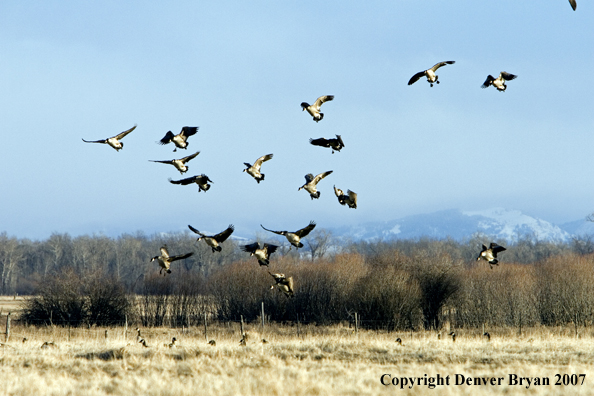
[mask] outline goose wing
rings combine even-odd
[[[357,202],[357,193],[354,192],[350,190],[347,190],[347,193],[351,200],[356,204]]]
[[[310,221],[310,224],[307,226],[299,230],[294,233],[295,234],[300,238],[307,236],[311,231],[315,228],[316,224],[314,221]]]
[[[440,62],[436,64],[430,69],[434,71],[434,72],[441,67],[446,65],[449,64],[453,64],[456,62],[454,61],[443,61],[445,62]]]
[[[189,137],[197,133],[198,129],[198,127],[194,127],[184,126],[181,131],[180,134],[180,135],[184,135],[185,137]]]
[[[306,184],[310,183],[310,182],[315,179],[314,178],[313,174],[310,173],[305,175]]]
[[[181,158],[180,160],[184,163],[188,162],[194,158],[201,153],[199,151],[195,153],[185,157]]]
[[[259,244],[258,242],[254,242],[254,243],[248,245],[244,245],[240,247],[244,252],[253,253],[255,253],[256,250],[259,249]]]
[[[336,135],[336,137],[341,147],[345,147],[344,143],[341,137],[341,135]]]
[[[274,278],[277,283],[281,283],[285,279],[285,275],[280,273],[273,273],[269,272],[270,275]]]
[[[161,163],[166,164],[173,164],[173,160],[148,160],[151,162]]]
[[[174,134],[170,131],[168,131],[164,137],[159,141],[159,144],[164,145],[170,143],[174,137]]]
[[[575,11],[577,7],[577,4],[575,0],[569,0],[569,2],[573,10]]]
[[[84,142],[89,143],[106,143],[107,141],[107,139],[98,140],[94,141],[88,141],[84,139],[82,139]]]
[[[161,256],[165,257],[169,257],[169,254],[168,249],[166,245],[165,245],[160,248],[160,250]]]
[[[276,231],[265,228],[262,224],[261,226],[262,228],[267,231],[280,235],[286,235],[287,231]]]
[[[488,75],[488,76],[485,81],[482,85],[481,88],[483,88],[483,89],[488,87],[492,84],[495,79],[492,75]]]
[[[186,179],[176,180],[168,179],[170,183],[175,184],[188,185],[192,183],[194,183],[198,180],[199,176],[191,176],[193,177],[184,178]]]
[[[273,155],[274,154],[268,154],[259,158],[255,161],[253,165],[254,167],[259,169],[261,167],[262,163],[271,159],[272,159]]]
[[[137,126],[138,125],[134,125],[133,127],[127,130],[122,132],[115,136],[115,138],[117,138],[119,140],[123,138],[128,134],[134,130]]]
[[[319,183],[322,179],[326,177],[332,173],[334,172],[332,171],[326,171],[326,172],[319,174],[313,179],[313,183],[315,184]]]
[[[269,256],[277,250],[279,246],[271,244],[264,243],[264,248],[266,249],[268,256]]]
[[[233,233],[234,229],[234,225],[230,224],[228,228],[220,233],[216,234],[213,238],[218,242],[220,243],[223,242]]]
[[[211,180],[210,180],[208,176],[204,174],[199,175],[201,176],[194,176],[195,181],[199,183],[204,184],[208,182],[215,183]]]
[[[169,258],[171,260],[169,261],[174,261],[184,259],[189,257],[193,255],[193,252],[192,252],[184,254],[173,256]]]
[[[328,101],[330,101],[334,99],[334,95],[323,95],[325,96],[321,96],[314,102],[313,106],[317,108],[319,110],[322,104]]]
[[[339,197],[343,195],[343,191],[341,189],[337,189],[334,185],[334,191],[336,196]]]
[[[425,71],[421,71],[412,76],[408,83],[408,85],[412,85],[413,84],[417,81],[422,77],[425,75]]]
[[[202,233],[201,232],[190,225],[188,225],[189,229],[193,232],[197,234],[202,237],[205,237],[206,235]]]
[[[330,147],[330,145],[329,140],[328,140],[324,138],[312,139],[310,138],[309,142],[313,145],[325,147]]]
[[[508,81],[515,79],[518,76],[516,75],[502,71],[499,76]]]
[[[489,248],[492,250],[494,257],[498,253],[506,250],[506,248],[495,243],[491,243]]]
[[[291,294],[291,296],[294,292],[293,284],[294,286],[293,278],[291,277],[287,278],[281,283],[288,287],[288,293],[286,294]]]

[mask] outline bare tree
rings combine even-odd
[[[23,259],[23,254],[21,249],[19,249],[19,241],[15,238],[8,238],[6,233],[4,231],[0,236],[0,291],[4,294],[8,293],[14,277],[16,265]]]
[[[328,251],[331,246],[331,243],[333,239],[332,232],[326,229],[320,229],[318,230],[314,230],[306,239],[307,246],[310,251],[311,259],[312,262],[317,258],[321,259]]]

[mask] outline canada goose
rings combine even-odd
[[[213,181],[209,179],[208,175],[202,174],[179,180],[175,180],[169,179],[169,182],[173,184],[190,185],[188,184],[196,183],[199,188],[199,192],[204,191],[204,192],[208,191],[211,187],[209,183],[213,183]]]
[[[487,332],[486,331],[483,335],[488,342],[490,342],[491,337],[489,333]]]
[[[24,337],[22,341],[22,343],[26,343],[28,339],[25,337]]]
[[[247,342],[245,338],[241,338],[241,340],[239,342],[240,346],[241,346],[245,347],[247,344]]]
[[[315,101],[313,105],[309,105],[308,103],[304,102],[301,103],[302,111],[307,110],[310,115],[312,116],[314,121],[318,122],[324,118],[324,114],[320,112],[321,105],[326,102],[334,99],[334,95],[325,95],[320,97]]]
[[[571,6],[574,11],[576,10],[577,6],[576,0],[569,0],[569,2]]]
[[[170,348],[175,348],[176,346],[176,341],[177,341],[176,337],[173,337],[172,340],[172,342],[166,345]]]
[[[246,172],[254,178],[258,183],[264,180],[265,175],[262,173],[260,173],[260,168],[263,162],[270,160],[273,156],[273,154],[269,154],[258,158],[253,165],[247,163],[243,163],[247,168],[242,171]]]
[[[310,138],[309,142],[313,145],[324,147],[328,147],[332,149],[332,155],[336,151],[340,152],[341,149],[345,147],[344,143],[340,135],[336,135],[335,134],[336,138],[327,139],[323,138],[314,139]]]
[[[504,81],[510,81],[516,78],[518,76],[513,74],[502,71],[497,79],[492,76],[493,75],[488,75],[485,81],[481,87],[483,89],[493,85],[498,91],[503,92],[506,90],[507,86]]]
[[[399,337],[394,341],[397,343],[401,346],[402,346],[402,341],[400,337]]]
[[[222,247],[218,245],[223,242],[232,234],[234,230],[234,226],[230,224],[227,229],[213,236],[208,236],[202,233],[190,225],[188,225],[189,229],[200,236],[197,240],[197,242],[204,238],[205,243],[212,248],[212,252],[220,252],[222,249]]]
[[[264,243],[262,247],[260,247],[260,243],[256,242],[251,244],[247,245],[240,246],[242,250],[250,253],[250,256],[256,256],[257,259],[260,266],[269,266],[269,261],[270,255],[274,253],[278,248],[278,246],[270,244]]]
[[[276,234],[285,236],[290,243],[297,248],[300,248],[304,246],[300,241],[300,239],[308,235],[315,227],[317,223],[310,221],[309,225],[295,232],[281,231],[274,231],[266,228],[261,225],[262,228],[268,231]]]
[[[347,194],[344,194],[342,190],[338,189],[334,186],[335,195],[338,197],[338,200],[341,205],[346,205],[350,208],[352,208],[356,209],[357,207],[357,194],[351,190],[347,190]]]
[[[412,76],[407,85],[412,85],[422,77],[425,76],[427,77],[427,81],[429,82],[431,87],[433,87],[433,83],[439,84],[438,76],[435,73],[439,68],[448,64],[454,64],[456,61],[446,61],[442,62],[439,62],[429,69],[419,72]]]
[[[179,134],[175,135],[169,130],[164,137],[158,142],[163,145],[173,142],[175,146],[174,153],[179,148],[187,149],[188,144],[187,139],[191,136],[197,133],[199,127],[194,127],[184,126]]]
[[[142,346],[143,344],[143,347],[147,348],[149,347],[146,342],[145,339],[140,339],[139,342]]]
[[[136,339],[137,343],[138,341],[139,343],[142,338],[141,334],[141,330],[137,327],[135,330],[137,331],[137,335]]]
[[[207,343],[212,346],[216,346],[216,341],[213,339],[212,339]]]
[[[293,282],[293,278],[291,277],[286,278],[284,274],[276,273],[272,273],[268,272],[275,280],[277,289],[283,292],[287,297],[293,297],[294,293]],[[272,289],[276,285],[272,285],[271,288]]]
[[[198,152],[180,159],[166,160],[161,161],[157,160],[148,160],[151,162],[155,162],[160,163],[169,164],[173,165],[183,176],[183,173],[187,172],[188,168],[184,163],[188,162],[194,158],[199,154],[200,154],[200,150]]]
[[[492,242],[488,249],[483,243],[482,249],[477,258],[477,261],[480,261],[482,259],[486,260],[490,265],[491,270],[494,265],[498,265],[497,254],[498,253],[506,250],[507,249],[497,244]]]
[[[263,344],[267,344],[269,342],[267,340],[263,338],[261,341]]]
[[[120,133],[117,135],[106,139],[94,141],[88,141],[84,139],[82,139],[84,142],[89,143],[101,143],[110,145],[113,148],[117,151],[121,150],[123,147],[123,143],[119,140],[124,138],[124,137],[135,129],[137,125],[134,125],[133,127],[125,131]]]
[[[456,333],[452,331],[453,332],[451,332],[448,334],[452,337],[452,341],[455,342],[456,340]]]
[[[41,346],[41,349],[57,348],[57,345],[52,341],[53,342],[49,342],[45,341]]]
[[[174,256],[170,256],[168,250],[167,245],[163,245],[160,249],[161,254],[160,256],[156,256],[151,259],[151,262],[157,260],[160,267],[161,266],[160,275],[164,269],[167,273],[171,273],[170,266],[173,261],[175,261],[187,258],[193,255],[193,252],[188,253],[181,255]],[[137,329],[138,333],[138,337],[140,337],[140,331],[141,330]]]
[[[320,197],[321,193],[316,188],[318,183],[324,178],[331,174],[334,171],[329,171],[316,175],[315,177],[310,173],[305,176],[306,183],[297,190],[305,189],[309,193],[312,200]]]

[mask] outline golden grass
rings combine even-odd
[[[295,327],[268,326],[262,336],[259,327],[246,326],[250,336],[246,348],[239,345],[240,336],[238,325],[209,327],[209,339],[216,339],[216,346],[209,346],[200,327],[183,332],[179,329],[157,328],[141,329],[149,348],[136,344],[136,334],[131,328],[125,339],[123,328],[109,328],[107,339],[104,328],[80,329],[67,329],[52,327],[14,327],[9,344],[0,347],[1,394],[12,395],[372,395],[388,394],[409,395],[425,394],[440,395],[540,394],[545,395],[592,394],[594,379],[594,339],[590,328],[578,338],[572,335],[571,329],[527,329],[522,337],[515,335],[516,329],[491,331],[491,343],[484,340],[478,331],[457,330],[456,342],[445,336],[438,340],[434,332],[396,333],[361,331],[357,335],[349,328],[338,326],[319,328],[303,326],[299,337]],[[400,380],[401,377],[450,376],[450,384],[431,389],[423,384],[404,388],[382,385],[380,379],[385,373]],[[454,385],[456,373],[471,377],[505,377],[501,385]],[[509,374],[516,374],[520,377],[548,377],[551,382],[548,386],[509,385]],[[555,374],[587,374],[583,385],[555,386]],[[57,347],[41,349],[41,344],[53,341]],[[179,346],[171,349],[167,346],[175,336]],[[402,347],[394,341],[398,336],[402,339]]]

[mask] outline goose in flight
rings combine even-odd
[[[454,64],[456,61],[446,61],[442,62],[439,62],[429,69],[419,72],[412,76],[407,85],[412,85],[422,77],[425,76],[427,77],[427,81],[429,82],[431,87],[433,87],[433,83],[439,84],[438,76],[435,73],[439,68],[448,64]]]
[[[261,157],[256,160],[253,165],[247,163],[243,163],[247,168],[242,171],[247,173],[251,176],[258,182],[263,181],[265,176],[260,170],[262,163],[269,160],[273,158],[273,154],[269,154]]]
[[[115,136],[106,139],[94,141],[88,141],[84,139],[82,139],[84,142],[89,143],[100,143],[107,144],[113,148],[117,151],[121,150],[123,147],[123,142],[119,141],[122,139],[136,128],[137,125],[134,125],[133,127],[127,130],[122,132]]]
[[[309,225],[295,232],[281,231],[274,231],[266,228],[261,225],[262,228],[267,231],[272,232],[276,234],[285,236],[290,243],[297,248],[301,248],[305,245],[299,241],[306,236],[315,228],[316,224],[314,221],[310,221]]]
[[[337,196],[338,200],[341,205],[346,205],[350,208],[352,208],[356,209],[357,207],[357,194],[351,190],[347,190],[347,194],[344,194],[342,190],[337,188],[334,186],[335,195]]]
[[[264,243],[262,247],[260,247],[260,243],[256,242],[251,244],[242,246],[241,249],[246,252],[250,253],[250,256],[256,256],[257,259],[260,266],[269,266],[269,261],[270,255],[274,253],[278,248],[280,246]]]
[[[516,78],[518,76],[513,74],[502,71],[499,76],[500,77],[495,78],[489,74],[485,81],[481,87],[483,89],[493,85],[498,91],[503,92],[506,90],[507,86],[504,81],[510,81]]]
[[[282,291],[285,295],[289,297],[293,297],[294,293],[293,282],[293,278],[291,277],[286,278],[284,274],[278,273],[273,273],[268,272],[274,279],[277,285],[272,285],[271,288],[272,290],[276,286],[278,290]]]
[[[207,245],[211,247],[212,252],[219,252],[223,249],[219,244],[223,242],[232,234],[234,230],[234,226],[230,224],[227,229],[213,236],[208,236],[196,229],[190,225],[188,225],[189,229],[200,236],[197,240],[197,242],[203,238]]]
[[[506,250],[507,249],[497,244],[492,242],[488,249],[483,243],[482,249],[478,257],[477,256],[477,261],[480,261],[482,259],[486,260],[489,264],[491,269],[493,268],[493,265],[498,265],[497,254],[498,253]]]
[[[316,175],[315,177],[310,173],[305,176],[306,183],[297,190],[305,189],[309,193],[312,200],[320,197],[321,193],[316,188],[318,183],[327,176],[331,174],[334,171],[329,171]]]
[[[569,0],[569,2],[571,6],[574,11],[576,10],[577,6],[576,0]]]
[[[199,192],[204,190],[204,192],[208,191],[211,186],[208,182],[213,183],[206,174],[202,174],[179,180],[175,180],[169,179],[169,183],[176,184],[186,185],[194,183],[198,184],[199,188]]]
[[[168,250],[167,245],[163,245],[160,250],[161,255],[153,257],[150,262],[157,261],[161,268],[160,275],[165,269],[166,273],[171,273],[170,266],[173,261],[175,261],[187,258],[193,255],[193,252],[187,253],[182,255],[170,256]],[[137,327],[138,335],[140,338],[140,331]]]
[[[314,121],[318,122],[324,118],[324,114],[320,112],[321,105],[326,102],[334,99],[334,95],[325,95],[320,97],[315,101],[313,105],[309,105],[306,101],[301,103],[302,111],[307,110],[310,115],[312,116]]]
[[[169,130],[164,137],[158,142],[163,145],[173,142],[175,146],[173,152],[177,151],[177,148],[181,148],[186,149],[188,145],[187,139],[191,136],[197,133],[199,127],[194,127],[184,126],[179,134],[175,135]]]
[[[183,173],[187,172],[188,168],[185,164],[194,158],[199,154],[200,154],[200,151],[180,159],[166,160],[161,161],[157,160],[150,160],[148,161],[167,164],[171,164],[172,165],[183,175]]]
[[[341,149],[345,147],[342,138],[341,140],[341,135],[336,135],[336,138],[326,139],[325,138],[311,139],[309,140],[310,144],[323,147],[328,147],[332,149],[332,155],[336,151],[340,152]]]

